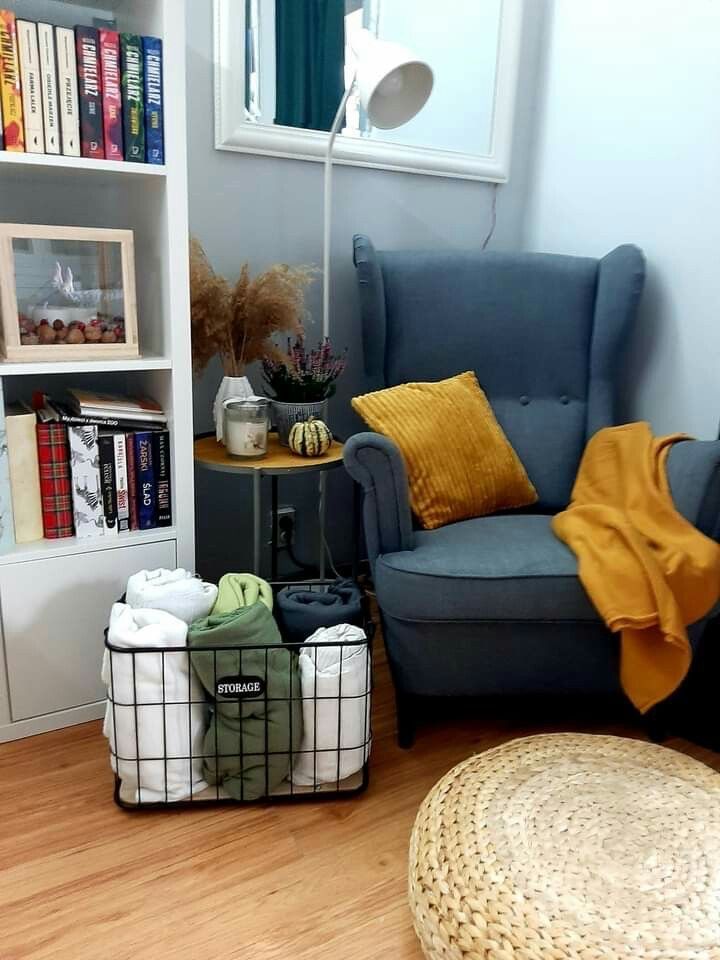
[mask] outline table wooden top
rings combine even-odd
[[[342,465],[343,444],[334,440],[328,451],[321,457],[303,457],[293,453],[288,448],[281,445],[275,433],[269,433],[268,438],[268,451],[266,456],[256,459],[247,459],[228,455],[225,446],[217,442],[214,435],[199,438],[194,441],[194,457],[196,462],[205,468],[222,472],[248,474],[258,471],[264,474],[286,474],[300,472],[315,472],[337,468]]]

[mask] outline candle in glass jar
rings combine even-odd
[[[228,400],[225,405],[225,420],[223,430],[223,439],[228,453],[232,456],[250,458],[264,456],[267,452],[268,410],[268,401],[263,398],[251,398],[247,400]]]

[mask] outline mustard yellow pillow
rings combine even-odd
[[[353,407],[371,429],[392,439],[398,446],[404,458],[408,475],[412,509],[423,528],[434,529],[453,522],[535,503],[538,496],[521,462],[496,419],[488,401],[472,371],[439,382],[409,383],[357,397],[352,400]]]

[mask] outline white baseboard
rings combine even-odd
[[[16,722],[0,725],[0,743],[7,742],[48,732],[54,730],[102,718],[105,711],[105,700],[78,707]]]

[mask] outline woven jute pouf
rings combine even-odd
[[[560,734],[516,740],[466,760],[448,773],[432,790],[420,808],[411,838],[409,890],[415,928],[427,958],[442,960],[720,960],[720,776],[701,763],[667,748],[615,737]]]

